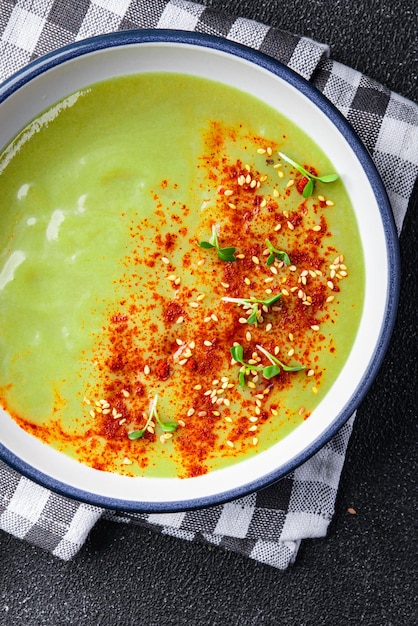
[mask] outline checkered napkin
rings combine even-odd
[[[0,0],[0,81],[33,59],[65,44],[110,31],[137,28],[171,28],[197,31],[227,38],[257,49],[281,61],[312,82],[349,120],[370,152],[386,186],[399,233],[418,172],[418,106],[353,70],[330,59],[328,46],[249,20],[218,13],[199,4],[178,0],[74,0],[68,3],[61,0]],[[354,420],[353,415],[336,436],[308,461],[273,486],[226,504],[202,510],[163,514],[137,514],[107,511],[57,495],[21,476],[0,462],[0,529],[48,550],[61,559],[71,559],[81,547],[94,524],[101,518],[139,524],[163,533],[191,541],[203,541],[235,551],[283,570],[294,561],[302,538],[324,537],[332,515],[346,449]]]

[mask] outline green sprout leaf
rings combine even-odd
[[[244,362],[244,348],[239,344],[231,347],[230,351],[233,359],[242,366],[239,375],[239,383],[242,388],[245,388],[246,382],[246,377],[250,372],[257,371],[261,372],[266,379],[270,379],[278,375],[281,371],[296,372],[305,369],[305,367],[300,365],[292,366],[287,366],[280,361],[273,355],[259,345],[256,346],[258,350],[262,352],[268,359],[270,361],[270,365],[264,366],[260,365],[258,366]]]
[[[198,242],[198,244],[201,248],[206,249],[210,249],[216,247],[208,241],[200,241],[202,242]]]
[[[276,258],[280,261],[283,261],[285,265],[290,265],[290,259],[288,255],[285,251],[279,250],[273,246],[274,245],[266,238],[265,242],[270,253],[267,259],[267,267],[273,264]]]
[[[322,183],[326,184],[334,182],[339,179],[338,174],[332,173],[320,176],[314,175],[301,165],[283,153],[279,152],[279,156],[284,160],[297,169],[302,175],[308,179],[308,181],[304,188],[302,195],[306,198],[312,195],[314,190],[316,180]]]
[[[156,394],[153,399],[150,405],[148,417],[145,425],[143,429],[133,431],[127,434],[130,440],[136,440],[142,438],[147,430],[153,418],[155,418],[157,422],[164,432],[168,432],[173,433],[178,427],[178,423],[170,421],[166,422],[162,422],[158,414],[157,410],[158,394]]]
[[[128,433],[128,438],[131,440],[136,440],[143,437],[146,431],[146,428],[143,429],[134,431]]]
[[[263,368],[263,376],[268,379],[270,379],[274,377],[280,373],[280,367],[276,365],[272,365]]]
[[[247,324],[253,324],[257,326],[260,318],[259,304],[263,305],[267,307],[272,306],[276,302],[281,299],[281,294],[277,294],[266,299],[248,298],[238,298],[224,297],[221,299],[225,302],[231,302],[246,306],[247,309],[252,307],[252,313],[248,316],[247,320]]]
[[[203,249],[207,249],[214,248],[217,250],[217,255],[220,260],[227,262],[235,262],[236,260],[234,253],[235,253],[236,249],[235,247],[230,247],[220,248],[219,244],[217,232],[215,226],[212,226],[212,232],[211,236],[208,241],[204,241],[197,242],[199,246]]]

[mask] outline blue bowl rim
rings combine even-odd
[[[293,459],[279,469],[233,489],[208,496],[183,501],[153,502],[120,499],[93,493],[66,484],[36,469],[0,443],[0,459],[24,476],[45,487],[64,496],[102,508],[130,512],[159,513],[192,510],[224,503],[267,487],[290,473],[321,449],[342,427],[359,406],[367,394],[380,369],[388,347],[396,320],[400,287],[400,258],[398,237],[391,207],[384,185],[368,151],[350,124],[333,104],[312,84],[279,61],[261,52],[235,42],[220,37],[188,31],[161,29],[146,29],[121,31],[93,37],[60,48],[32,62],[0,84],[0,104],[28,82],[51,69],[78,57],[109,48],[150,43],[166,43],[199,46],[220,51],[242,59],[262,68],[277,76],[294,87],[311,100],[334,124],[356,155],[370,183],[379,208],[386,240],[389,266],[389,280],[386,305],[386,313],[378,341],[366,372],[349,400],[326,430]]]

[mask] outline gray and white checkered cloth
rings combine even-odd
[[[226,38],[257,49],[281,61],[313,83],[348,119],[370,152],[386,186],[399,233],[418,174],[418,106],[352,69],[331,60],[327,46],[257,22],[216,12],[202,5],[182,0],[74,0],[70,3],[62,0],[0,0],[0,81],[5,79],[32,60],[59,47],[84,38],[113,31],[137,28],[163,28],[192,30]],[[138,514],[107,511],[60,496],[32,482],[0,462],[0,529],[46,549],[62,559],[71,559],[81,547],[94,524],[103,516],[107,519],[140,524],[160,532],[191,541],[203,541],[239,552],[261,562],[283,569],[294,561],[302,538],[324,537],[333,514],[339,480],[354,419],[353,415],[336,436],[308,461],[282,480],[266,489],[226,504],[197,511],[162,514]]]

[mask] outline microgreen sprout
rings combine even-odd
[[[300,365],[294,366],[288,366],[284,364],[261,346],[257,344],[256,348],[267,357],[271,364],[266,366],[257,366],[244,361],[244,348],[239,344],[231,347],[230,350],[233,360],[242,365],[239,375],[239,385],[244,388],[246,384],[245,376],[254,371],[260,371],[266,379],[270,379],[280,374],[281,370],[288,372],[295,372],[305,369],[305,367]]]
[[[217,252],[218,258],[223,261],[227,261],[232,262],[236,261],[234,254],[237,248],[231,247],[220,248],[216,228],[215,226],[212,226],[212,234],[209,241],[202,241],[198,242],[199,246],[204,249],[208,249],[215,248]]]
[[[291,165],[297,169],[300,173],[308,179],[308,181],[303,190],[302,194],[304,198],[311,196],[313,193],[315,185],[315,181],[318,181],[322,183],[328,183],[335,182],[339,178],[338,174],[334,173],[318,176],[314,175],[299,164],[283,153],[279,152],[279,156],[286,161]]]
[[[283,251],[276,249],[267,238],[265,242],[269,251],[269,255],[267,259],[267,266],[271,266],[274,262],[276,258],[280,261],[283,261],[285,265],[290,265],[290,259],[287,253]]]
[[[177,423],[172,421],[162,422],[159,417],[157,410],[158,394],[156,394],[153,399],[150,405],[149,410],[149,414],[145,425],[142,429],[133,431],[127,434],[130,440],[136,440],[142,438],[147,430],[154,416],[157,422],[164,432],[168,433],[172,433],[177,429],[178,425]]]
[[[225,302],[229,302],[236,303],[242,305],[247,309],[251,308],[252,312],[247,319],[247,324],[253,324],[257,326],[260,320],[261,314],[258,304],[267,307],[271,306],[281,298],[281,294],[277,294],[275,295],[263,300],[254,298],[240,298],[224,297],[221,299]]]

